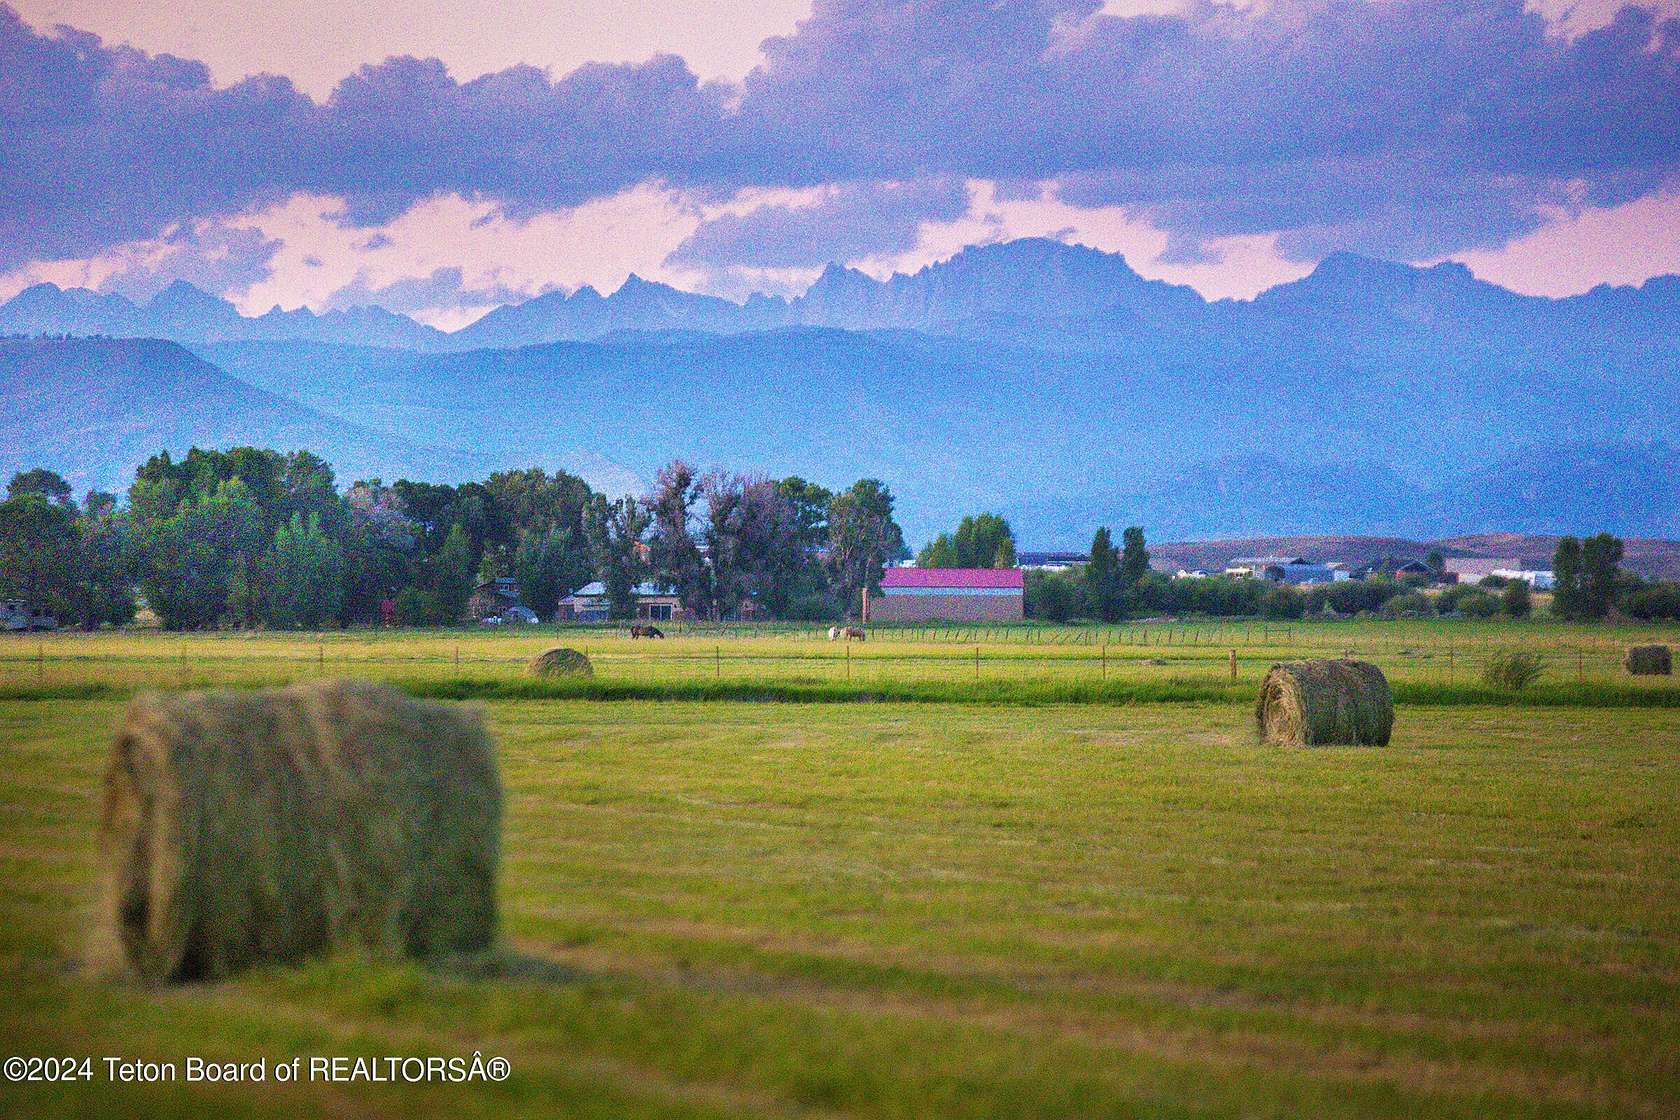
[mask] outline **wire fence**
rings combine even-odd
[[[324,634],[193,634],[12,636],[0,641],[0,678],[10,685],[93,683],[133,687],[170,687],[323,676],[486,678],[518,675],[531,655],[559,643],[577,648],[592,658],[598,675],[636,683],[690,682],[699,680],[870,684],[974,681],[1040,683],[1104,681],[1254,682],[1275,662],[1309,657],[1352,656],[1376,662],[1395,681],[1474,683],[1495,657],[1518,649],[1536,655],[1549,682],[1624,682],[1656,688],[1673,687],[1672,677],[1628,677],[1621,664],[1625,647],[1638,641],[1680,645],[1680,631],[1562,628],[1539,624],[1304,624],[1149,622],[1108,626],[872,626],[865,641],[828,641],[826,627],[779,624],[679,624],[665,627],[667,640],[632,640],[618,627],[536,626],[490,632],[341,631]]]

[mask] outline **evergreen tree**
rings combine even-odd
[[[306,520],[303,514],[295,512],[289,522],[279,527],[261,566],[264,577],[264,605],[268,624],[280,629],[317,629],[338,618],[342,604],[344,569],[343,547],[322,531],[320,514],[311,513]]]
[[[1621,578],[1620,564],[1624,553],[1623,541],[1608,533],[1600,533],[1583,541],[1581,553],[1581,616],[1600,620],[1607,615],[1615,600]]]
[[[1133,526],[1125,529],[1123,535],[1123,548],[1120,560],[1120,582],[1124,590],[1132,590],[1149,572],[1149,554],[1145,545],[1144,533],[1141,527]]]
[[[1501,591],[1501,609],[1508,617],[1519,619],[1528,617],[1532,610],[1532,601],[1530,585],[1524,579],[1512,578]]]
[[[1554,583],[1552,613],[1561,619],[1574,619],[1580,617],[1582,608],[1582,550],[1580,541],[1574,536],[1563,536],[1558,542],[1553,561]]]
[[[1110,529],[1103,527],[1096,531],[1091,548],[1089,560],[1085,567],[1084,578],[1087,603],[1092,615],[1100,621],[1109,622],[1119,618],[1123,591],[1120,578],[1121,558],[1113,543]]]
[[[463,620],[474,583],[475,566],[469,537],[462,525],[456,524],[450,529],[442,547],[432,562],[432,592],[436,599],[441,621],[450,626]]]

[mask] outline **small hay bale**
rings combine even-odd
[[[1263,680],[1255,710],[1261,741],[1275,745],[1387,745],[1391,736],[1394,714],[1392,694],[1383,672],[1372,663],[1346,659],[1323,659],[1274,664]]]
[[[476,710],[416,700],[384,685],[342,680],[267,690],[142,695],[133,700],[117,731],[104,781],[100,849],[103,890],[92,948],[95,962],[154,981],[216,979],[263,962],[290,963],[343,946],[413,957],[472,952],[489,947],[497,929],[495,886],[500,844],[501,788],[491,741]]]
[[[1625,651],[1623,663],[1625,670],[1631,675],[1672,675],[1672,651],[1668,645],[1657,644],[1630,647]]]
[[[555,647],[532,658],[526,667],[528,675],[543,678],[561,676],[593,676],[593,668],[590,659],[580,651],[566,647]]]

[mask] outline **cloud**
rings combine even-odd
[[[1630,6],[1593,29],[1564,35],[1519,0],[1273,0],[1248,7],[1194,0],[1166,12],[1149,3],[1107,11],[1095,0],[976,5],[964,0],[820,0],[794,33],[764,42],[764,63],[741,83],[701,82],[680,58],[583,67],[559,77],[521,65],[461,83],[436,59],[393,58],[358,70],[317,103],[282,78],[260,76],[218,88],[200,63],[110,46],[77,31],[38,35],[0,6],[0,266],[90,254],[189,221],[271,208],[300,193],[339,199],[343,225],[380,226],[433,199],[456,197],[515,223],[650,186],[712,209],[748,188],[828,189],[816,212],[783,205],[707,221],[684,244],[679,257],[701,263],[809,262],[827,241],[831,255],[902,246],[920,220],[949,212],[949,183],[980,179],[1003,183],[1006,197],[1048,181],[1073,205],[1122,208],[1170,233],[1174,261],[1198,262],[1218,238],[1273,236],[1284,253],[1307,258],[1341,246],[1410,259],[1495,246],[1529,235],[1553,215],[1625,204],[1672,187],[1680,176],[1680,21]],[[822,207],[857,232],[820,228]]]
[[[700,225],[670,256],[671,263],[719,269],[738,267],[757,269],[819,268],[828,263],[887,253],[898,254],[914,247],[924,221],[951,221],[968,211],[968,195],[961,181],[935,178],[911,183],[851,183],[835,186],[813,205],[762,205],[742,213],[724,212]]]

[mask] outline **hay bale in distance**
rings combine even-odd
[[[527,674],[538,677],[573,676],[593,676],[593,668],[590,659],[583,652],[567,647],[557,647],[545,651],[532,658],[527,665]]]
[[[1384,674],[1372,663],[1348,659],[1323,659],[1274,664],[1262,682],[1256,708],[1256,718],[1262,742],[1278,745],[1387,745],[1391,737],[1394,714],[1392,694]]]
[[[1660,644],[1630,647],[1625,651],[1623,664],[1626,671],[1633,675],[1672,675],[1672,652],[1669,646]]]
[[[415,700],[388,686],[340,680],[271,690],[142,695],[133,700],[117,731],[104,781],[100,849],[103,889],[93,947],[95,960],[154,981],[216,979],[262,962],[290,963],[342,946],[413,957],[481,950],[494,940],[502,794],[492,745],[477,710]]]

